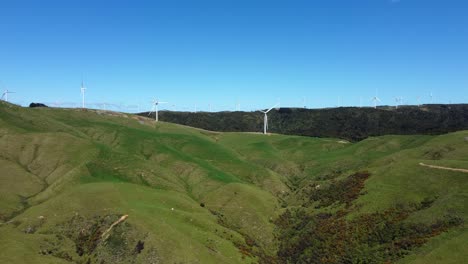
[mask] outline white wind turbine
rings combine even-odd
[[[162,102],[156,99],[155,100],[154,99],[152,103],[153,105],[153,109],[150,113],[149,111],[148,117],[152,112],[155,112],[155,121],[157,122],[159,121],[158,114],[158,108],[159,104],[164,104],[168,102]]]
[[[107,111],[108,107],[110,104],[106,102],[101,102],[103,103],[96,103],[97,106],[102,110]],[[139,112],[138,110],[137,112]]]
[[[7,88],[2,95],[1,99],[4,99],[7,103],[8,101],[8,94],[14,93],[15,92],[10,92]]]
[[[85,106],[85,92],[86,88],[84,87],[84,83],[82,79],[81,87],[82,103],[82,107],[84,110]]]
[[[396,110],[400,104],[401,106],[402,104],[403,98],[401,97],[395,97],[396,105]]]
[[[61,100],[56,100],[55,102],[51,103],[53,106],[57,108],[58,106],[58,108],[62,107],[63,103]]]
[[[421,105],[420,100],[421,102],[421,96],[418,96],[417,99],[417,106],[420,107]]]
[[[372,99],[372,100],[374,103],[374,108],[377,108],[377,103],[382,101],[376,96],[375,95]]]
[[[280,104],[278,103],[266,111],[264,111],[260,110],[260,112],[264,113],[264,134],[267,134],[268,124],[268,118],[267,113]]]
[[[376,88],[375,96],[371,99],[374,103],[374,107],[376,110],[377,106],[377,103],[380,102],[381,102],[381,101],[378,96],[378,91]]]

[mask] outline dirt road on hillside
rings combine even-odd
[[[423,163],[419,163],[420,166],[428,167],[429,168],[445,170],[460,172],[468,173],[468,169],[462,169],[446,167],[432,165],[428,165]]]

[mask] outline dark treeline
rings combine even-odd
[[[439,134],[468,129],[468,104],[456,104],[446,105],[435,104],[419,106],[403,106],[398,108],[386,106],[375,109],[367,107],[366,108],[348,107],[321,109],[284,108],[273,110],[268,114],[269,124],[269,132],[276,133],[294,135],[341,138],[353,141],[361,140],[371,136],[378,136],[392,134],[410,135],[415,134]],[[263,112],[185,112],[159,111],[160,120],[214,131],[233,132],[261,132],[263,128]],[[139,114],[148,117],[148,112]],[[150,115],[154,117],[154,113]]]

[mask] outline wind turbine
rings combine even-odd
[[[278,103],[266,111],[264,111],[260,110],[260,112],[264,113],[264,134],[267,134],[268,124],[268,120],[267,113],[280,104]]]
[[[5,101],[8,102],[8,94],[15,93],[13,92],[8,91],[10,90],[5,90],[3,94],[2,95],[1,99],[5,98]]]
[[[153,104],[153,111],[149,112],[148,116],[153,112],[155,112],[155,121],[157,122],[159,121],[158,116],[158,108],[159,104],[164,104],[168,102],[162,102],[156,99],[155,99],[152,104]]]
[[[417,106],[420,107],[421,106],[420,102],[421,96],[418,96],[417,99]]]
[[[70,107],[71,108],[77,107],[75,106],[77,105],[76,102],[64,102],[60,104],[62,105],[66,108]]]
[[[51,104],[55,107],[59,107],[58,108],[62,107],[63,103],[62,104],[61,100],[57,100]]]
[[[398,106],[402,104],[403,98],[401,97],[395,97],[396,105],[396,109],[398,109]]]
[[[372,101],[374,102],[374,106],[375,110],[377,107],[377,103],[382,101],[376,96],[375,95],[372,99]]]
[[[430,98],[431,102],[430,100],[431,104],[433,104],[433,94],[434,93],[430,92]]]
[[[82,107],[84,110],[85,106],[85,92],[86,88],[84,87],[84,83],[82,79],[81,87],[82,101]]]
[[[377,103],[382,101],[378,98],[377,93],[377,88],[376,90],[376,95],[371,99],[374,103],[374,107],[376,110],[377,106]]]

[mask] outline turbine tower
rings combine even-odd
[[[155,121],[157,122],[159,121],[158,114],[158,108],[159,104],[164,104],[168,102],[162,102],[156,99],[155,99],[152,104],[153,104],[153,109],[150,113],[149,111],[148,117],[152,112],[155,112]]]
[[[374,107],[376,110],[377,106],[377,103],[382,101],[378,98],[377,93],[377,88],[376,90],[376,94],[372,99],[372,100],[374,103]]]
[[[15,93],[13,92],[8,91],[10,90],[5,90],[3,94],[2,95],[1,99],[3,99],[4,98],[7,103],[8,101],[8,94]]]
[[[64,104],[60,101],[62,100],[57,100],[51,104],[55,107],[60,107]]]
[[[396,105],[396,109],[398,109],[398,106],[402,104],[403,98],[401,97],[395,97]]]
[[[377,103],[382,101],[376,96],[375,95],[372,99],[372,101],[374,102],[374,106],[375,110],[377,107]]]
[[[264,113],[264,134],[267,134],[268,124],[268,118],[267,113],[280,104],[278,103],[266,111],[264,111],[260,110],[260,112]]]
[[[418,96],[417,99],[417,106],[420,107],[421,106],[420,99],[421,101],[421,96]]]
[[[85,106],[85,92],[86,88],[84,87],[84,83],[82,79],[81,87],[82,103],[82,107],[84,110]]]

